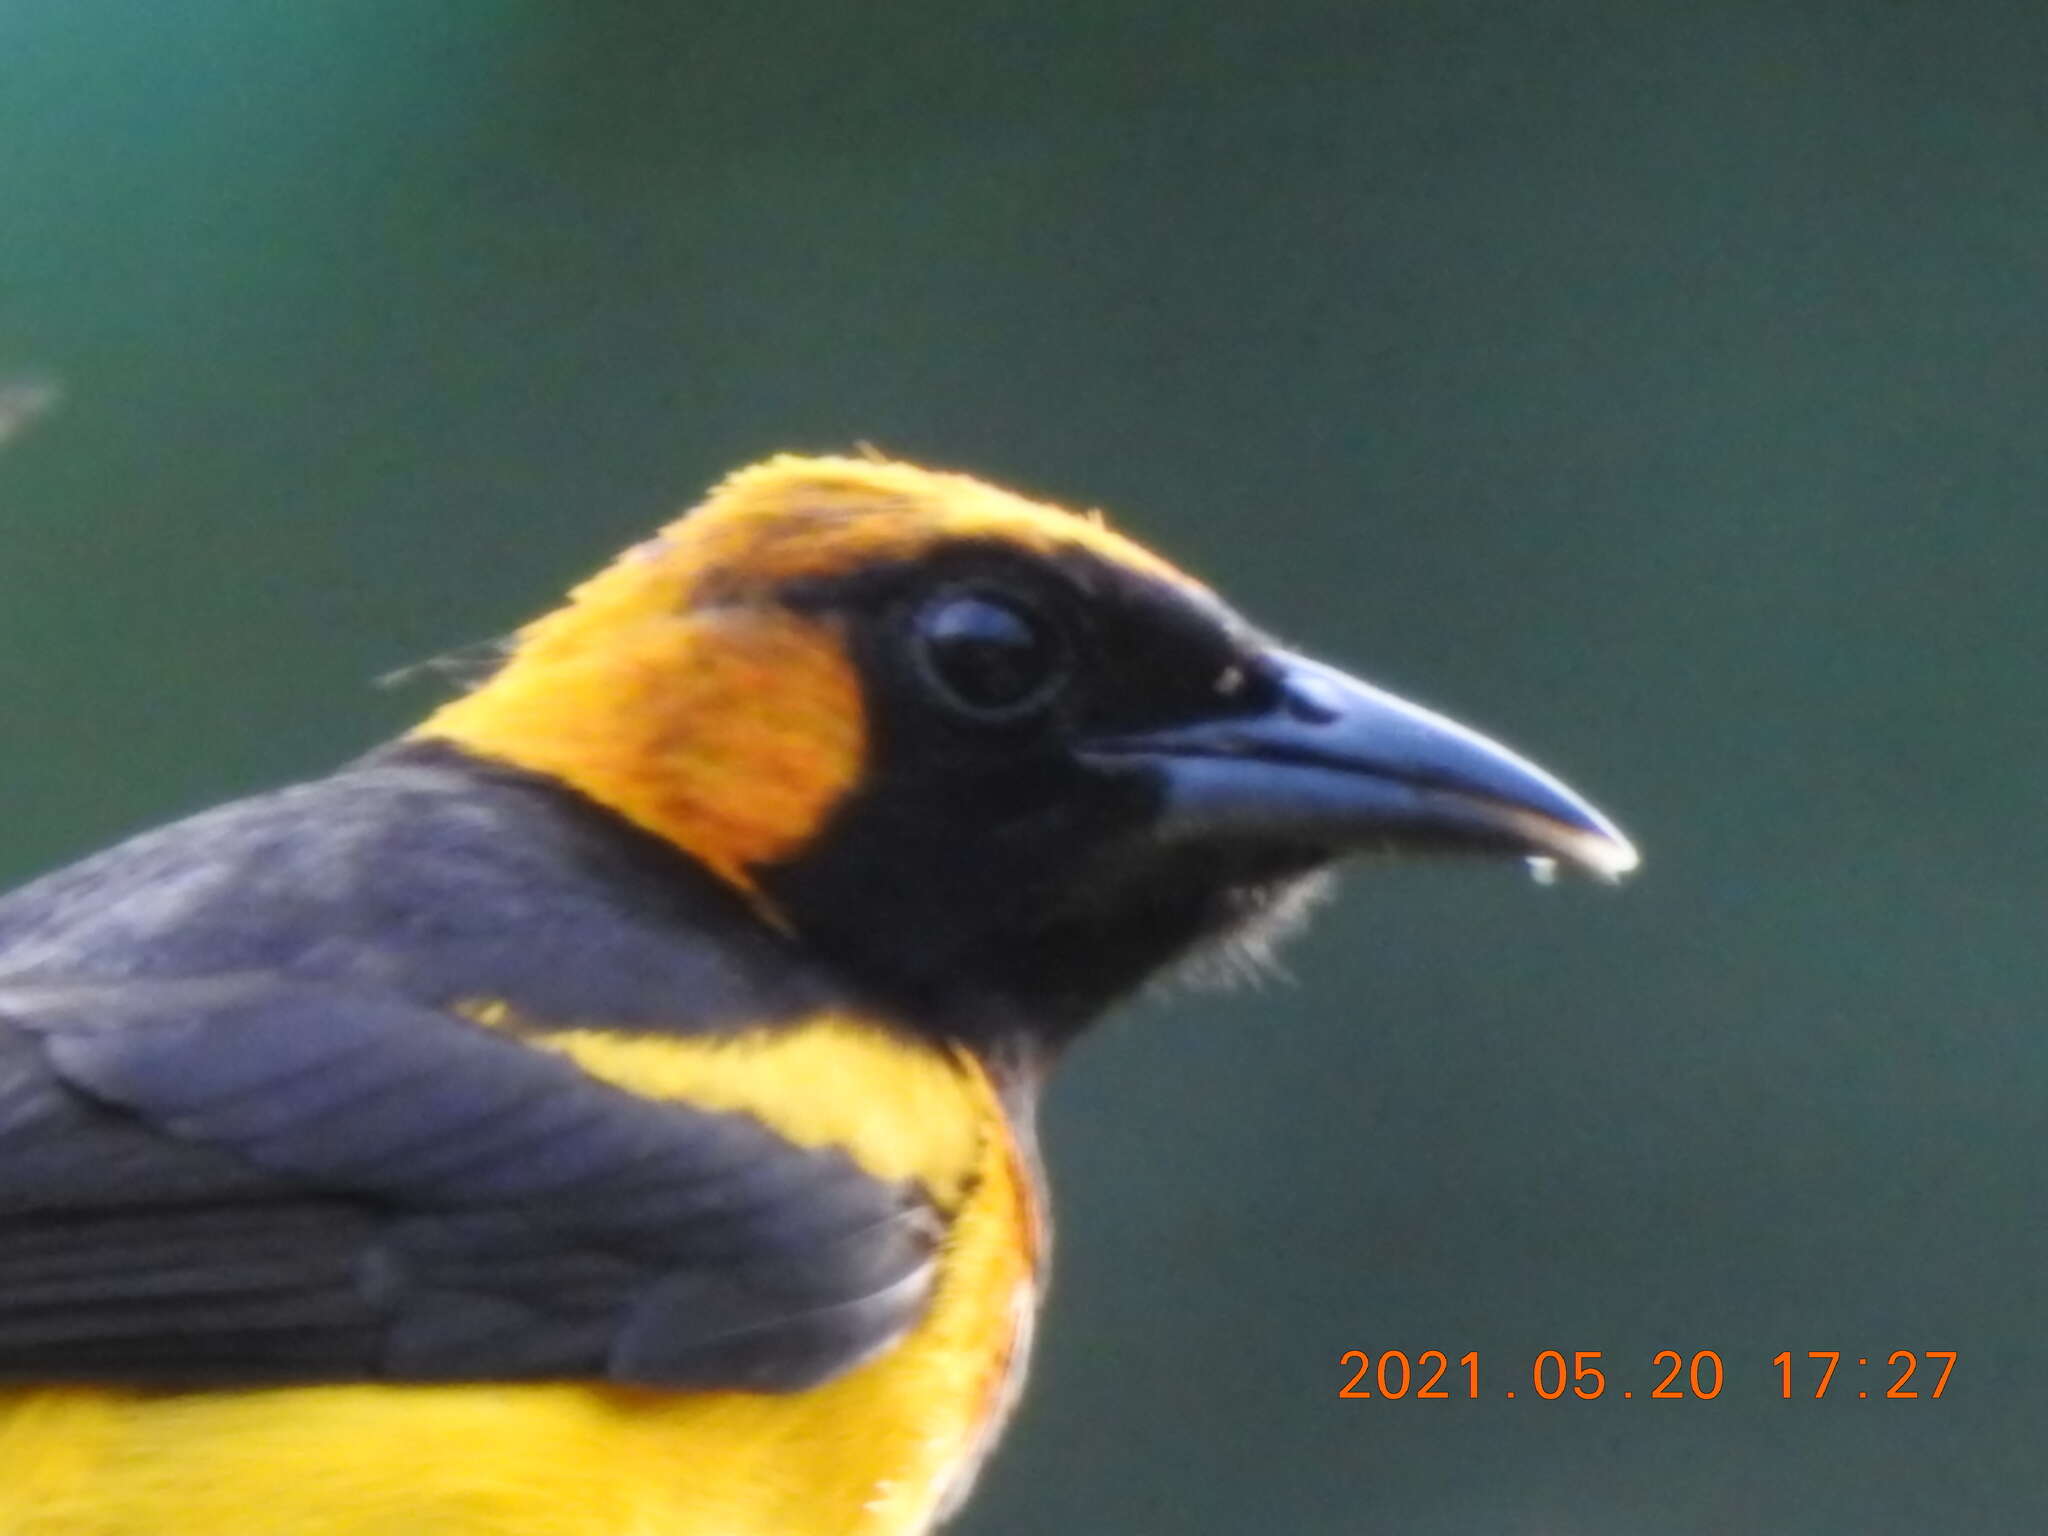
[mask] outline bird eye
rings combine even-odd
[[[988,594],[955,592],[935,597],[916,613],[912,642],[919,665],[929,685],[956,711],[986,720],[1017,718],[1045,705],[1055,696],[1068,677],[1068,657],[1062,636],[1047,619],[1014,601]]]

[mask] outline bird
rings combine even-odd
[[[1332,868],[1355,854],[1469,854],[1555,862],[1613,881],[1638,863],[1630,840],[1580,796],[1500,744],[1270,639],[1194,577],[1096,515],[873,454],[774,457],[738,471],[503,643],[482,672],[405,734],[329,774],[147,831],[0,897],[0,1536],[915,1536],[958,1511],[1020,1392],[1044,1281],[1049,1227],[1034,1111],[1049,1072],[1093,1021],[1160,975],[1274,944]]]

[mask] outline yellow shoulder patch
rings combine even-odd
[[[918,1182],[942,1212],[957,1209],[991,1130],[981,1071],[951,1048],[917,1041],[848,1015],[823,1014],[796,1024],[716,1036],[632,1034],[592,1027],[525,1032],[527,1043],[566,1055],[593,1076],[644,1097],[680,1101],[705,1110],[749,1114],[797,1146],[841,1148],[865,1171],[882,1180]],[[523,1023],[497,1003],[468,1005],[460,1011],[490,1027],[519,1027]]]

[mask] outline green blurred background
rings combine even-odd
[[[1363,869],[1292,958],[1299,985],[1141,1004],[1104,1029],[1057,1084],[1044,1127],[1061,1213],[1056,1285],[1023,1415],[963,1532],[1858,1533],[2048,1530],[2043,899],[2048,892],[2042,573],[2048,554],[2048,4],[2021,2],[1050,4],[87,3],[0,2],[0,378],[62,389],[0,452],[0,715],[7,721],[0,877],[19,879],[140,825],[331,764],[400,729],[435,693],[371,688],[378,673],[508,628],[729,467],[774,449],[865,441],[1118,513],[1287,636],[1522,744],[1620,817],[1647,850],[1645,873],[1619,893],[1468,867]],[[1482,1351],[1484,1401],[1338,1401],[1350,1349]],[[1621,1399],[1536,1401],[1527,1364],[1541,1350],[1599,1349]],[[1646,1400],[1659,1349],[1720,1351],[1728,1383],[1713,1402]],[[1893,1349],[1962,1352],[1943,1400],[1883,1401]],[[1781,1401],[1772,1354],[1846,1351],[1829,1399]]]

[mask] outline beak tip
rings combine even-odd
[[[1551,826],[1545,836],[1532,827],[1529,832],[1543,843],[1545,852],[1568,862],[1605,884],[1616,885],[1639,868],[1642,862],[1639,850],[1617,827],[1601,818],[1597,825],[1585,828]]]
[[[1589,865],[1591,872],[1605,884],[1616,885],[1639,869],[1642,861],[1639,851],[1626,839],[1607,845],[1608,851],[1603,859]]]

